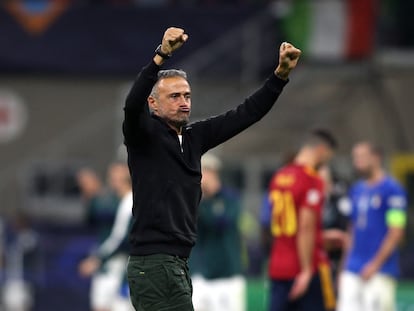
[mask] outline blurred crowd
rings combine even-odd
[[[87,0],[86,2],[93,4],[100,4],[104,3],[109,4],[122,5],[129,4],[127,5],[148,6],[154,6],[152,7],[161,6],[180,5],[184,6],[203,5],[232,5],[255,4],[260,4],[272,2],[269,0],[255,0],[257,1],[249,0]]]
[[[203,5],[228,5],[259,4],[268,3],[273,0],[204,0],[69,0],[71,1],[65,0],[23,0],[25,1],[17,0],[5,0],[4,3],[24,3],[28,5],[34,6],[38,6],[47,3],[61,3],[90,4],[97,5],[101,4],[110,5],[128,5],[145,6],[154,7],[167,6],[180,5],[184,6]]]
[[[235,311],[247,311],[247,277],[262,276],[267,264],[272,262],[271,249],[275,244],[275,234],[262,234],[262,248],[258,249],[258,240],[251,236],[258,235],[251,228],[261,223],[264,233],[271,228],[275,216],[272,211],[270,192],[265,194],[260,220],[241,206],[241,193],[222,180],[223,162],[214,154],[207,154],[202,159],[202,184],[203,195],[199,211],[198,225],[199,235],[190,259],[190,265],[193,281],[195,310],[216,311],[222,310]],[[345,286],[359,288],[358,275],[352,262],[346,261],[350,238],[366,239],[371,222],[383,222],[369,211],[383,210],[387,222],[382,227],[382,231],[369,229],[370,239],[377,239],[376,245],[380,248],[382,239],[387,235],[387,228],[397,228],[399,235],[395,239],[393,248],[400,241],[404,224],[405,198],[404,192],[383,169],[383,153],[372,144],[362,143],[355,146],[352,155],[355,169],[361,180],[350,189],[347,182],[325,165],[318,168],[318,178],[323,184],[325,200],[320,220],[324,233],[324,246],[329,258],[335,291],[338,291],[339,276],[345,269],[347,278]],[[89,297],[90,309],[96,311],[133,310],[130,302],[125,268],[128,256],[128,232],[132,222],[131,208],[132,204],[131,184],[128,167],[124,161],[109,164],[107,171],[106,182],[91,167],[82,167],[76,173],[76,181],[84,207],[84,225],[92,230],[94,243],[76,263],[79,278],[91,279]],[[2,310],[19,311],[31,310],[35,303],[36,281],[30,274],[39,237],[26,217],[21,215],[2,226],[3,267],[2,272]],[[368,289],[367,299],[375,299],[376,287],[386,288],[388,300],[395,301],[395,281],[398,274],[396,265],[384,264],[384,272],[380,266],[370,272],[380,278],[379,283]],[[371,186],[364,188],[374,171],[380,178]],[[290,157],[287,164],[275,172],[275,179],[285,166],[294,165],[298,158]],[[377,190],[368,203],[364,201],[372,187]],[[351,257],[364,258],[367,254],[360,255],[356,249]],[[347,231],[352,222],[358,231]],[[358,268],[368,263],[359,258]],[[368,255],[372,257],[378,249],[373,248]],[[354,301],[356,297],[344,297],[348,301]],[[387,275],[386,281],[381,280],[382,275]]]

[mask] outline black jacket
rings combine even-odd
[[[160,253],[188,257],[196,239],[196,214],[201,195],[200,183],[201,179],[200,159],[204,153],[229,139],[259,120],[269,111],[281,92],[286,82],[272,75],[262,87],[235,109],[221,115],[185,126],[182,131],[182,152],[177,134],[162,119],[150,114],[147,103],[147,99],[156,80],[160,67],[151,61],[139,74],[126,100],[123,128],[125,143],[128,153],[128,163],[132,178],[133,192],[133,212],[134,222],[130,235],[131,255],[146,255]]]

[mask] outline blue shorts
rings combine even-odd
[[[291,302],[288,297],[294,280],[271,280],[270,297],[270,302],[269,311],[329,311],[335,309],[335,298],[332,280],[330,273],[330,270],[327,265],[326,267],[321,267],[320,271],[314,275],[309,285],[307,292],[300,299]]]

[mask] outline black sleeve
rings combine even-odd
[[[157,80],[157,75],[160,68],[153,61],[144,67],[138,75],[126,99],[124,110],[123,132],[126,144],[131,143],[145,131],[150,125],[151,121],[150,114],[147,103],[147,99],[150,94],[153,87]]]
[[[218,116],[202,121],[193,124],[192,127],[197,131],[202,142],[202,152],[204,153],[231,138],[261,119],[272,107],[278,98],[288,81],[281,80],[273,74],[266,80],[263,86],[236,108]]]

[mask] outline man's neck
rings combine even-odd
[[[167,125],[177,133],[177,135],[181,135],[182,133],[182,126],[177,126],[173,124],[172,123],[167,121]]]
[[[300,151],[298,155],[296,157],[294,162],[299,165],[300,165],[313,168],[314,169],[316,169],[317,162],[313,153],[307,150],[302,150],[304,151]]]
[[[366,180],[367,184],[371,185],[379,183],[385,176],[385,171],[381,168],[376,168],[378,169],[374,169],[372,173]]]
[[[182,127],[176,128],[178,127],[171,126],[171,128],[175,130],[177,134],[177,135],[181,135],[182,133]]]
[[[154,115],[161,120],[177,133],[177,135],[181,135],[182,133],[182,126],[178,126],[169,120],[160,116],[158,113],[154,112],[153,111],[153,115]]]

